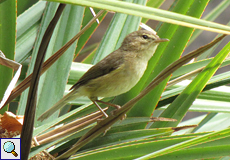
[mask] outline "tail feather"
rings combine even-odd
[[[37,120],[40,121],[42,121],[48,118],[49,117],[58,110],[65,106],[68,102],[77,98],[77,97],[81,97],[80,96],[77,91],[77,94],[75,90],[73,90],[70,92],[61,99],[53,106],[42,114]]]

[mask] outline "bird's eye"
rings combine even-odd
[[[145,39],[146,39],[150,38],[146,35],[141,36]]]

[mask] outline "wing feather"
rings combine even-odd
[[[73,85],[69,90],[76,89],[80,86],[85,84],[89,82],[90,80],[95,79],[104,75],[108,74],[119,67],[122,63],[123,65],[124,60],[123,56],[121,52],[119,52],[119,49],[118,49],[107,56],[95,65],[88,70],[78,81],[78,82]]]

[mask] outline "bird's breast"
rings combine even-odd
[[[85,96],[92,97],[110,97],[119,95],[128,91],[135,86],[142,76],[146,68],[148,62],[142,61],[133,60],[126,62],[118,67],[118,68],[105,75],[92,80],[85,85],[83,87],[79,88]]]

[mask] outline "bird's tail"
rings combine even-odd
[[[38,121],[42,121],[48,118],[49,117],[58,110],[63,107],[70,101],[76,99],[77,97],[81,97],[80,96],[76,90],[73,90],[70,92],[61,99],[53,106],[42,114],[38,119]]]

